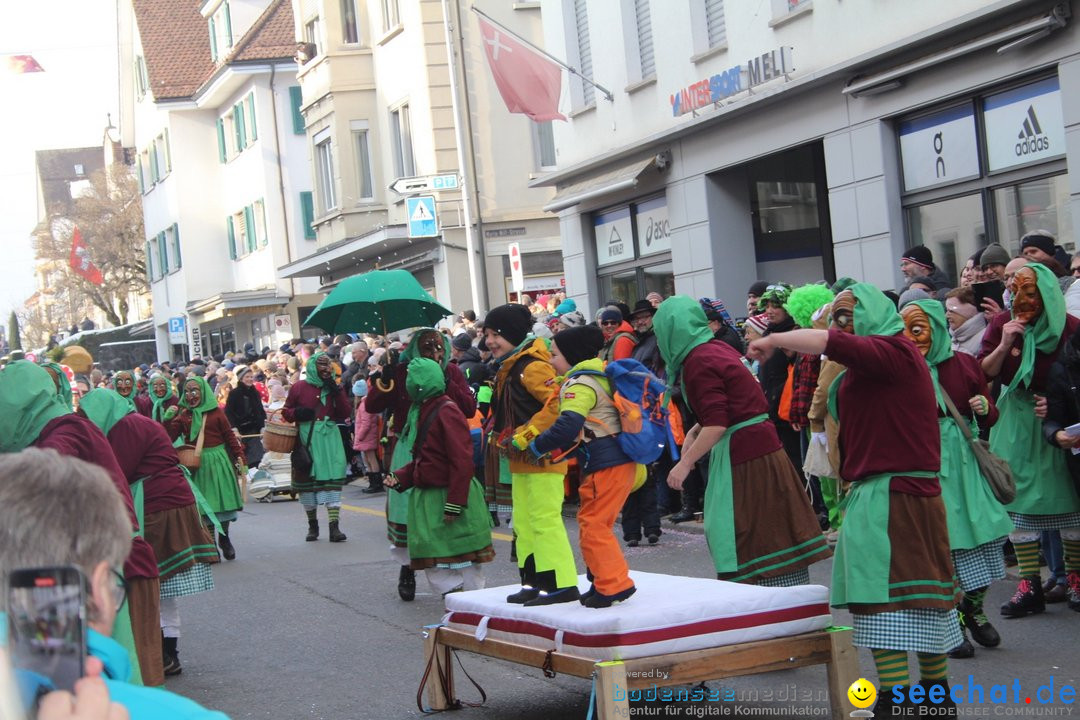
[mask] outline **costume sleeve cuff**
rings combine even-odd
[[[449,515],[461,515],[464,506],[448,502],[447,502],[444,505],[444,514]]]

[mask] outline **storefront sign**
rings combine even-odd
[[[191,331],[191,358],[201,357],[203,353],[202,344],[201,331],[198,326],[192,326]]]
[[[636,222],[639,246],[639,255],[644,256],[670,251],[671,247],[670,227],[666,202],[666,197],[662,196],[636,204]]]
[[[526,235],[526,227],[511,227],[507,228],[488,229],[484,231],[484,238],[496,238],[522,236]]]
[[[274,320],[274,327],[275,335],[277,340],[283,342],[290,340],[294,337],[292,327],[291,316],[287,314],[275,315]]]
[[[513,286],[516,292],[520,294],[523,290],[524,282],[523,266],[519,243],[510,243],[508,249],[509,261]]]
[[[733,96],[743,91],[777,78],[784,77],[794,71],[792,47],[781,47],[748,60],[744,65],[736,65],[726,70],[681,89],[669,96],[673,116],[677,117]]]
[[[979,166],[974,109],[970,104],[900,123],[900,146],[905,190],[910,191],[967,178],[978,176]]]
[[[181,345],[187,343],[186,318],[182,316],[177,317],[170,317],[168,320],[168,325],[169,343],[173,345]]]
[[[984,120],[986,133],[988,168],[990,172],[1065,155],[1065,134],[1059,80],[1055,77],[988,97],[984,100]]]
[[[595,215],[594,220],[594,232],[597,255],[597,265],[602,266],[635,259],[630,212],[628,206],[611,212]]]

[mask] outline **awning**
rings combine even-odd
[[[568,184],[558,189],[551,201],[542,208],[544,212],[556,212],[586,200],[633,188],[637,185],[641,176],[648,170],[658,164],[658,159],[665,155],[663,153],[656,155],[651,155],[646,159],[623,165],[602,174],[577,182]]]
[[[275,288],[266,289],[220,293],[205,299],[189,302],[186,307],[188,314],[194,316],[199,316],[197,322],[209,322],[238,312],[255,313],[263,310],[268,311],[277,310],[290,302],[290,298],[278,296]]]
[[[378,262],[380,267],[398,260],[401,253],[412,245],[422,243],[420,239],[413,240],[407,237],[407,228],[402,225],[381,227],[362,236],[348,238],[318,249],[311,254],[278,268],[279,276],[285,278],[318,277],[344,277],[366,269],[368,265]]]

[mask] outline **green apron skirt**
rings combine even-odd
[[[409,554],[412,561],[435,559],[441,565],[452,565],[456,563],[483,562],[490,560],[494,555],[492,551],[491,518],[486,508],[482,484],[474,478],[470,480],[468,500],[461,514],[455,521],[448,523],[444,521],[444,509],[448,492],[447,488],[413,488],[408,497]]]
[[[1013,524],[1003,506],[996,499],[981,472],[972,448],[952,416],[938,419],[941,432],[941,471],[939,477],[946,509],[951,550],[972,549],[992,541],[1000,541],[1012,531]]]

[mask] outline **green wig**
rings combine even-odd
[[[807,284],[791,291],[788,300],[783,307],[799,327],[808,328],[812,327],[812,316],[819,309],[833,300],[834,296],[829,287],[821,284]]]

